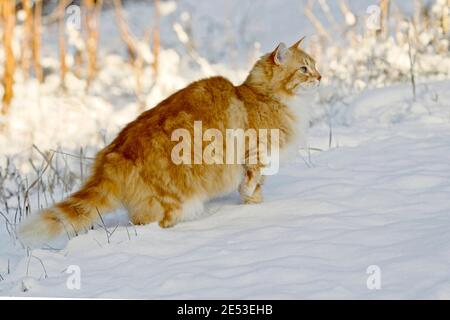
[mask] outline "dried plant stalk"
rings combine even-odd
[[[160,0],[155,0],[155,25],[153,33],[153,65],[152,65],[155,76],[155,79],[158,75],[159,58],[160,46]]]
[[[64,90],[66,88],[65,81],[67,70],[66,53],[65,30],[65,9],[69,2],[68,0],[64,0],[59,2],[58,6],[59,30],[59,41],[58,39],[59,44],[60,74],[60,78],[61,86]]]
[[[441,20],[442,27],[444,34],[449,34],[450,30],[450,0],[447,0],[447,4],[444,8],[442,16],[442,22]]]
[[[32,44],[32,58],[36,77],[41,84],[44,80],[43,73],[41,63],[41,35],[42,13],[42,0],[36,0],[35,2],[33,23]]]
[[[144,110],[145,104],[142,98],[142,80],[144,65],[144,59],[141,52],[138,49],[137,45],[137,41],[130,31],[127,23],[123,15],[123,10],[121,0],[114,0],[115,15],[120,34],[121,37],[127,46],[127,50],[129,55],[135,76],[136,83],[135,92],[140,110]],[[145,37],[147,43],[150,33],[147,33]]]
[[[307,5],[305,7],[304,12],[306,16],[310,21],[319,34],[325,39],[329,41],[331,41],[331,36],[321,22],[315,15],[313,11],[314,2],[312,1],[308,1]]]
[[[6,114],[9,112],[11,101],[13,97],[14,74],[15,70],[15,59],[12,46],[13,34],[15,26],[15,2],[11,1],[0,1],[0,13],[3,24],[3,43],[5,52],[4,69],[4,73],[2,83],[4,89],[4,93],[2,99],[3,106],[2,107],[2,114]]]
[[[28,79],[30,69],[31,65],[32,51],[32,45],[33,23],[33,12],[32,7],[31,0],[23,0],[22,3],[23,7],[23,11],[25,15],[24,26],[24,34],[22,39],[21,48],[21,53],[20,62],[25,78]]]
[[[381,23],[379,32],[377,34],[385,39],[389,33],[388,23],[389,19],[389,12],[390,0],[380,0],[380,11],[381,9],[380,23]]]
[[[98,69],[97,60],[97,56],[99,37],[99,30],[100,16],[103,4],[103,0],[84,0],[83,5],[85,12],[84,19],[86,31],[87,32],[86,39],[86,46],[88,61],[87,85],[86,89],[89,88],[92,81],[95,77],[97,73]]]

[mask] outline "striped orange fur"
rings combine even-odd
[[[135,224],[158,222],[161,227],[171,227],[181,220],[190,207],[201,207],[203,202],[214,197],[240,189],[244,203],[256,203],[262,201],[262,177],[260,172],[262,164],[207,164],[175,165],[171,159],[171,151],[177,142],[171,140],[172,131],[183,127],[193,134],[193,121],[202,121],[203,129],[214,128],[224,132],[228,128],[279,129],[281,149],[294,140],[297,117],[290,100],[301,93],[302,89],[318,85],[321,77],[315,67],[314,60],[301,49],[300,41],[289,48],[281,44],[272,52],[263,56],[256,63],[246,80],[240,86],[235,86],[228,80],[222,77],[214,77],[194,82],[170,96],[126,126],[111,143],[97,154],[92,174],[80,189],[65,200],[25,221],[19,232],[20,237],[29,244],[37,245],[65,232],[73,234],[90,227],[99,217],[122,205],[127,209],[131,221]],[[245,187],[250,184],[256,186],[250,190]]]

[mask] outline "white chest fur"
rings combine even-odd
[[[297,156],[300,148],[306,149],[308,146],[308,141],[307,141],[310,116],[309,108],[311,97],[306,96],[292,98],[285,102],[291,111],[295,114],[297,122],[291,124],[294,129],[295,134],[294,136],[295,138],[282,149],[280,154],[280,158],[281,162],[285,162],[291,160]]]

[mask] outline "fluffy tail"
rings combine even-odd
[[[62,202],[58,203],[52,207],[44,210],[39,214],[32,216],[27,219],[19,226],[18,235],[19,239],[26,245],[32,247],[39,247],[62,234],[66,234],[70,236],[78,234],[79,231],[86,230],[90,227],[95,220],[100,219],[100,215],[105,214],[113,210],[118,206],[117,195],[117,189],[112,181],[98,175],[94,175],[87,181],[81,189]]]

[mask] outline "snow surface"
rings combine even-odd
[[[208,203],[203,217],[164,230],[155,225],[135,227],[130,225],[123,210],[105,218],[106,227],[96,224],[95,229],[72,239],[59,250],[48,248],[28,252],[14,238],[14,226],[22,216],[24,198],[15,199],[14,191],[29,187],[46,163],[33,145],[44,151],[58,149],[76,156],[83,146],[83,155],[91,156],[115,136],[118,130],[140,112],[136,104],[134,73],[124,57],[124,47],[113,24],[114,12],[106,10],[101,25],[101,47],[100,72],[88,95],[84,90],[85,81],[68,74],[68,94],[59,91],[56,30],[49,26],[44,35],[43,64],[48,72],[45,84],[39,86],[33,78],[27,81],[17,72],[15,88],[16,94],[7,121],[0,119],[6,130],[0,136],[0,194],[9,196],[0,209],[0,296],[128,298],[287,298],[450,299],[450,105],[449,54],[441,55],[442,81],[431,82],[418,75],[417,100],[413,99],[410,84],[403,84],[365,90],[359,94],[346,95],[331,86],[320,87],[319,100],[311,107],[312,125],[309,134],[310,152],[302,150],[296,160],[283,166],[279,174],[268,179],[264,189],[265,202],[259,205],[241,205],[237,193]],[[274,47],[280,41],[291,42],[315,32],[301,10],[307,0],[274,1],[232,0],[223,1],[187,0],[163,2],[161,65],[159,83],[154,83],[150,67],[143,71],[143,98],[149,107],[190,82],[211,72],[227,76],[236,83],[242,81],[256,56]],[[53,165],[30,194],[29,208],[32,213],[62,198],[78,186],[91,161],[55,153]],[[186,29],[191,19],[196,49],[210,64],[198,67],[187,55],[174,30],[174,24],[181,21]],[[125,8],[132,32],[140,39],[153,14],[152,7],[136,3]],[[67,288],[68,271],[72,265],[79,266],[81,273],[81,290]],[[378,266],[381,273],[381,289],[368,290],[369,266]],[[375,1],[348,1],[357,15],[364,15],[367,6]],[[405,53],[394,50],[392,60],[401,61]],[[409,1],[395,1],[401,7],[411,11]],[[332,11],[337,12],[338,2],[329,1]],[[432,57],[422,63],[437,63]],[[338,63],[339,71],[347,65]],[[13,163],[6,163],[6,155]],[[60,179],[67,183],[63,188]]]
[[[450,125],[450,80],[419,87],[418,100],[413,103],[409,85],[370,91],[355,97],[339,113],[333,126],[332,148],[329,148],[329,128],[322,126],[313,127],[310,132],[310,145],[324,150],[299,157],[296,162],[285,165],[278,175],[269,178],[264,190],[265,202],[259,205],[241,205],[236,194],[208,203],[205,216],[197,220],[182,223],[166,231],[155,225],[137,227],[127,226],[123,212],[106,222],[112,235],[108,238],[102,227],[72,239],[62,251],[35,249],[30,258],[10,243],[10,259],[18,261],[0,284],[0,295],[116,298],[123,297],[146,298],[380,298],[450,298]],[[72,264],[81,268],[81,290],[70,290],[65,286],[69,275],[64,272]],[[381,271],[381,290],[367,289],[367,267],[377,265]],[[2,241],[11,243],[3,229]],[[0,262],[4,270],[6,261],[3,255]],[[429,99],[437,94],[438,99]]]

